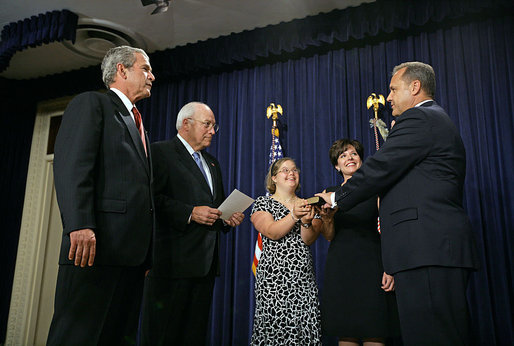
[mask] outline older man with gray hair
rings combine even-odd
[[[145,272],[149,267],[154,224],[149,143],[144,130],[140,114],[133,103],[150,96],[152,83],[155,79],[147,54],[143,50],[121,45],[108,51],[102,63],[102,78],[109,91],[105,92],[86,92],[75,97],[65,111],[55,144],[54,167],[55,186],[62,219],[63,231],[53,318],[48,338],[48,345],[118,345],[135,344]]]
[[[205,345],[209,313],[215,277],[219,272],[219,252],[220,232],[227,232],[242,222],[244,215],[237,212],[227,217],[224,222],[221,218],[221,211],[217,209],[225,197],[222,180],[220,165],[216,158],[205,150],[209,146],[218,129],[213,111],[205,103],[192,102],[185,105],[178,113],[176,125],[178,135],[170,140],[152,144],[157,225],[153,267],[146,279],[142,320],[142,345]]]

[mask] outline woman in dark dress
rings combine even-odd
[[[381,259],[380,236],[377,230],[377,219],[378,215],[377,198],[375,197],[361,203],[345,213],[323,208],[321,213],[323,224],[322,233],[330,242],[325,269],[325,275],[321,305],[323,334],[337,336],[339,341],[339,346],[354,345],[384,345],[386,338],[398,334],[399,327],[394,290],[394,278],[384,272]],[[361,143],[355,140],[343,139],[335,141],[329,152],[332,164],[344,178],[343,185],[362,165],[363,149]],[[335,186],[326,190],[335,192]]]

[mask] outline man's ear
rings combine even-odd
[[[412,95],[416,95],[420,93],[421,91],[421,82],[419,80],[415,80],[413,81],[412,81],[410,86],[411,88],[411,93]]]
[[[189,124],[188,118],[184,118],[186,119],[183,119],[182,123],[182,127],[185,129],[189,129],[189,125],[190,123]]]
[[[127,77],[126,69],[124,65],[120,63],[119,62],[116,66],[117,73],[121,78],[126,79]]]

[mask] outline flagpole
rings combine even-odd
[[[268,119],[272,118],[272,122],[271,133],[272,133],[268,167],[272,165],[275,161],[283,157],[282,149],[280,144],[279,137],[279,131],[277,123],[278,117],[283,114],[283,110],[281,105],[275,105],[274,103],[270,103],[270,104],[267,108],[266,115]],[[256,275],[256,271],[257,267],[262,251],[262,236],[260,232],[258,232],[252,265],[252,271],[255,277]]]
[[[376,95],[375,93],[371,93],[371,95],[367,99],[366,104],[368,109],[372,107],[374,112],[374,118],[370,119],[370,124],[374,130],[376,148],[377,152],[380,148],[378,134],[379,131],[382,136],[384,141],[387,139],[388,131],[385,124],[382,120],[378,118],[378,111],[381,103],[381,105],[385,106],[385,99],[382,94]],[[380,216],[377,219],[377,230],[379,234],[381,233],[380,224]]]

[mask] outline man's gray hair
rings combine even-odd
[[[201,102],[194,101],[194,102],[187,103],[187,104],[182,107],[177,116],[176,125],[177,132],[180,128],[181,128],[183,124],[183,120],[188,118],[192,118],[196,111],[199,106],[203,105],[208,107],[207,105]]]
[[[148,59],[148,56],[145,51],[141,49],[128,46],[120,46],[109,49],[104,57],[101,65],[102,75],[102,79],[106,87],[109,88],[111,84],[115,82],[115,80],[117,69],[117,64],[120,63],[127,68],[131,68],[134,64],[136,60],[135,53],[140,53]]]
[[[421,84],[421,88],[429,97],[434,98],[435,96],[436,85],[435,74],[433,69],[430,65],[420,62],[406,62],[399,65],[395,66],[393,70],[392,75],[396,74],[400,69],[406,68],[402,76],[402,80],[409,84],[415,80],[419,80]]]

